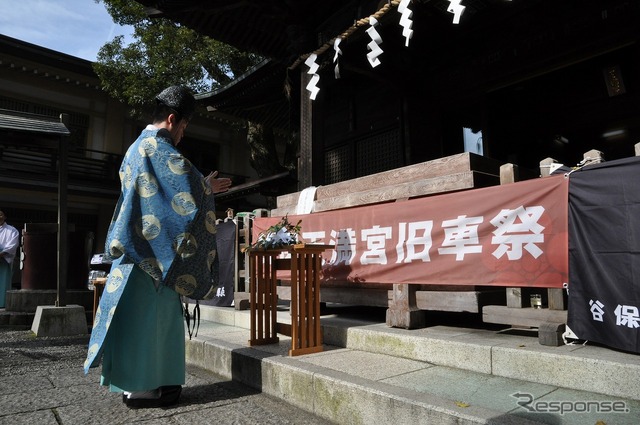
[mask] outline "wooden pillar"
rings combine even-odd
[[[596,164],[606,161],[604,159],[604,154],[600,151],[593,149],[583,154],[583,160],[585,163],[585,165]]]
[[[312,186],[312,180],[313,172],[312,165],[313,155],[312,136],[313,132],[312,124],[313,120],[312,105],[312,101],[309,96],[306,87],[312,76],[304,72],[301,73],[300,118],[300,154],[298,166],[298,190],[302,190],[305,188]]]
[[[393,297],[389,302],[386,314],[386,322],[387,326],[408,329],[422,328],[426,326],[425,312],[421,310],[417,307],[416,299],[417,285],[403,284],[393,284]]]
[[[568,302],[566,294],[564,289],[557,288],[547,289],[548,295],[548,306],[550,310],[566,310]],[[604,156],[602,152],[594,149],[586,152],[583,155],[583,160],[585,165],[596,164],[604,162]],[[542,161],[541,163],[541,170],[542,168]]]
[[[500,184],[502,185],[506,184],[513,183],[518,180],[517,173],[517,167],[510,163],[500,165]]]
[[[544,159],[539,163],[541,177],[546,177],[550,175],[551,174],[551,170],[552,164],[557,164],[557,161],[552,158],[548,157]]]
[[[524,300],[522,288],[512,287],[506,287],[506,297],[507,307],[518,308],[522,308]],[[500,166],[500,184],[503,185],[513,183],[518,180],[517,166],[511,163],[507,163]]]
[[[565,310],[567,303],[566,296],[563,288],[550,288],[547,289],[548,305],[549,310]],[[542,177],[548,177],[551,173],[551,168],[553,164],[557,164],[556,160],[548,157],[541,161],[540,162],[540,171]]]

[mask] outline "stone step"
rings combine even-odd
[[[540,346],[536,336],[489,330],[440,325],[414,330],[394,329],[367,319],[328,314],[322,317],[324,349],[321,353],[289,357],[290,338],[282,336],[277,344],[249,347],[249,313],[228,308],[203,306],[202,321],[197,338],[187,341],[187,362],[241,382],[337,423],[454,423],[458,424],[495,423],[595,423],[600,420],[610,423],[636,424],[640,408],[640,356],[589,345]],[[568,409],[583,409],[585,401],[602,401],[603,410],[615,402],[632,413],[611,413],[593,410],[571,415],[541,410],[546,407],[563,405]],[[534,399],[535,413],[521,406],[528,398]],[[278,311],[278,321],[287,323],[288,311]]]

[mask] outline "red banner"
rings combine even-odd
[[[290,216],[288,221],[294,224],[301,220],[303,242],[335,245],[335,250],[325,252],[323,268],[324,280],[347,281],[362,283],[407,283],[449,285],[484,285],[558,288],[568,281],[568,235],[567,231],[568,195],[568,179],[561,175],[510,184],[397,202],[302,215]],[[254,237],[279,221],[281,217],[254,219]]]

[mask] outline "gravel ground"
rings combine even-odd
[[[132,423],[151,424],[312,424],[322,425],[331,423],[239,383],[227,380],[202,369],[187,367],[187,380],[178,405],[170,408],[130,409],[124,405],[120,394],[109,393],[107,389],[99,385],[99,368],[93,369],[85,376],[82,368],[89,336],[59,337],[35,337],[31,330],[23,331],[0,329],[0,424],[59,425],[82,424],[128,424]]]

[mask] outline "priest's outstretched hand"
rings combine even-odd
[[[214,193],[220,193],[228,191],[232,183],[230,178],[217,178],[218,171],[213,171],[204,179],[211,188]]]

